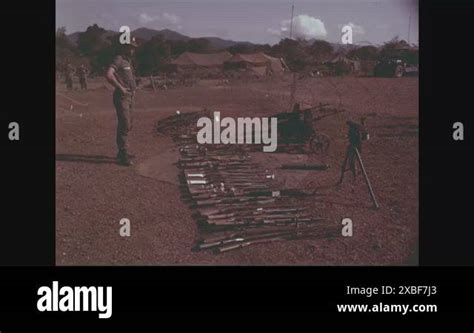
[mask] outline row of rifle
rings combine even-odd
[[[192,136],[180,135],[178,141],[181,158],[179,162],[183,197],[195,209],[195,216],[200,226],[202,238],[196,246],[197,250],[213,249],[220,253],[262,243],[329,235],[326,221],[311,214],[306,207],[295,204],[296,198],[313,194],[297,189],[283,189],[279,187],[272,172],[253,162],[245,150],[236,146],[220,145],[197,145]]]

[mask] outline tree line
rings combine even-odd
[[[396,38],[378,47],[370,45],[357,47],[353,45],[336,47],[332,44],[323,40],[296,40],[285,38],[275,45],[242,43],[234,45],[225,49],[231,53],[250,53],[263,52],[271,56],[283,58],[292,71],[303,71],[308,70],[329,60],[339,54],[351,59],[366,61],[375,61],[396,55],[404,61],[411,64],[418,64],[418,51],[413,49],[406,41]],[[92,73],[102,74],[120,48],[119,37],[118,33],[113,34],[95,24],[88,27],[85,32],[78,33],[77,43],[73,43],[66,34],[66,29],[62,27],[58,28],[56,34],[56,65],[58,70],[62,69],[67,62],[75,64],[84,63],[89,67]],[[147,41],[138,40],[139,44],[136,54],[136,67],[139,75],[148,75],[161,71],[171,59],[175,58],[184,52],[207,53],[222,51],[214,48],[209,40],[205,38],[194,38],[187,40],[167,40],[161,35],[157,35]],[[407,50],[401,53],[400,50]]]

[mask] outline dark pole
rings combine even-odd
[[[364,176],[364,178],[368,187],[371,198],[374,205],[374,208],[378,210],[379,206],[377,202],[372,188],[366,172],[360,155],[358,149],[355,147],[354,147],[358,160]]]
[[[409,45],[410,43],[410,38],[411,22],[411,14],[409,17],[408,33],[408,39],[407,37],[408,41],[407,41]]]
[[[294,9],[294,5],[292,5],[291,21],[290,22],[290,34],[289,38],[292,39],[292,33],[293,19]]]

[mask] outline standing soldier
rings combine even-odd
[[[89,72],[87,68],[83,65],[82,63],[78,69],[77,74],[79,78],[80,84],[82,90],[87,90],[87,76]]]
[[[356,161],[357,155],[356,150],[361,154],[362,146],[362,141],[368,139],[368,134],[365,129],[364,125],[365,119],[362,118],[360,124],[350,120],[346,122],[349,128],[348,133],[349,144],[346,151],[346,155],[342,166],[340,180],[339,178],[338,184],[342,183],[346,169],[347,161],[349,164],[349,168],[353,175],[354,181],[356,177]]]
[[[65,73],[66,79],[66,85],[68,90],[73,90],[73,78],[75,71],[74,67],[68,62],[66,65],[66,69]]]
[[[131,61],[137,45],[133,37],[131,43],[121,45],[121,50],[110,65],[106,73],[106,80],[115,87],[113,98],[113,102],[116,110],[117,118],[117,126],[116,141],[118,150],[117,157],[117,161],[119,165],[128,166],[134,165],[130,159],[134,156],[129,154],[128,150],[129,144],[128,139],[128,135],[132,127],[132,114],[133,112],[136,84]]]

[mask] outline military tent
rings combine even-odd
[[[328,65],[334,70],[335,70],[336,75],[352,74],[355,73],[360,72],[361,68],[361,63],[358,61],[350,59],[341,55],[338,55],[331,60],[325,63]]]
[[[229,59],[225,61],[224,66],[225,69],[246,69],[251,70],[260,75],[270,74],[279,74],[285,71],[286,66],[282,59],[275,58],[262,53],[246,54],[242,54],[238,53],[240,54],[236,54]]]
[[[170,62],[171,66],[178,70],[183,69],[208,68],[218,68],[223,66],[224,62],[232,57],[232,54],[226,51],[223,52],[206,54],[202,54],[189,52],[185,52]]]

